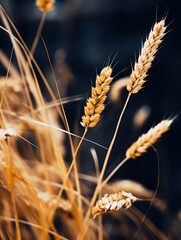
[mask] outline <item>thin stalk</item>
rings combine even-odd
[[[41,229],[44,228],[40,225],[33,223],[30,222],[25,220],[19,219],[19,222],[22,224],[33,227],[34,228]],[[68,240],[68,239],[62,236],[57,233],[46,228],[47,229],[45,229],[47,233],[52,234],[50,235],[55,236],[57,237],[61,240]],[[15,220],[16,219],[5,216],[0,215],[0,220],[2,221],[11,222],[15,222]]]
[[[131,93],[129,93],[127,97],[126,101],[119,117],[114,134],[108,149],[104,162],[96,187],[88,209],[86,215],[84,219],[82,230],[78,236],[77,240],[83,239],[87,231],[88,227],[89,227],[88,222],[91,212],[91,210],[96,200],[98,193],[100,189],[101,183],[106,169],[111,152],[117,135],[122,118],[128,103],[131,95]]]
[[[100,170],[98,162],[98,159],[95,149],[91,149],[91,151],[94,162],[96,175],[96,179],[98,179],[100,174]],[[98,240],[103,240],[103,220],[102,215],[98,218],[97,222],[98,220]],[[101,198],[102,193],[101,189],[99,193],[98,197]]]
[[[70,129],[67,117],[65,111],[62,101],[61,95],[59,90],[56,78],[51,61],[49,53],[45,43],[42,37],[42,42],[43,42],[48,59],[52,73],[54,82],[56,87],[57,92],[60,102],[61,112],[58,111],[61,116],[62,119],[66,129],[69,132],[71,132]],[[81,195],[80,188],[80,184],[78,174],[78,172],[76,160],[75,159],[73,167],[74,169],[75,182],[76,190],[78,191],[79,195]],[[68,135],[69,140],[70,144],[71,152],[73,158],[74,158],[75,152],[73,144],[72,137],[69,133]],[[80,203],[81,202],[79,198],[79,202],[78,202],[80,205],[78,206],[82,206],[81,205]]]
[[[141,219],[141,221],[136,232],[134,236],[134,239],[132,240],[135,240],[137,237],[140,231],[143,224],[144,223],[147,216],[151,208],[156,197],[156,195],[158,191],[160,183],[160,165],[159,156],[155,148],[153,147],[157,154],[157,179],[156,189],[155,190],[153,196],[151,200],[148,208],[146,212]]]
[[[12,168],[13,169],[12,157],[11,150],[10,141],[8,138],[8,164],[7,171],[9,182],[10,192],[11,190],[11,195],[13,206],[15,221],[16,234],[16,238],[17,240],[21,240],[21,235],[19,221],[17,208],[15,198],[15,194],[14,189],[15,191],[14,179],[13,172]]]
[[[6,76],[6,81],[1,91],[0,107],[1,110],[2,108],[3,102],[6,89],[7,80],[9,75],[10,66],[11,66],[12,57],[13,55],[14,49],[12,49],[9,62],[8,65]]]
[[[123,158],[125,159],[121,161],[113,170],[109,175],[102,183],[100,187],[102,189],[112,177],[124,164],[127,160],[130,160],[127,158]]]
[[[46,13],[45,11],[42,15],[38,28],[35,38],[30,51],[31,51],[31,53],[33,56],[36,49],[37,45],[40,38],[40,37],[43,27],[46,17]]]
[[[85,130],[83,134],[75,151],[71,164],[69,168],[62,184],[63,187],[62,188],[59,192],[57,196],[57,203],[52,210],[51,215],[50,213],[51,218],[52,218],[56,209],[58,202],[59,198],[60,199],[64,189],[64,185],[66,185],[66,181],[67,181],[73,167],[75,163],[78,152],[88,130],[86,127]],[[81,196],[80,183],[78,183],[79,189],[77,190],[79,194],[78,195],[78,204],[81,218],[79,219],[78,220],[76,215],[75,217],[75,220],[77,220],[77,224],[79,228],[81,227],[82,213],[82,203]],[[69,200],[72,201],[71,196],[69,193],[67,193]],[[78,174],[78,169],[77,172]]]
[[[2,232],[2,230],[0,230],[0,239],[5,240],[6,240]]]

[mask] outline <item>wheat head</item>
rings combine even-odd
[[[137,199],[136,197],[131,194],[133,193],[122,191],[117,193],[116,193],[108,195],[109,194],[105,194],[101,199],[97,201],[95,206],[92,209],[92,214],[94,218],[99,215],[100,215],[104,214],[108,212],[117,211],[122,208],[128,209]]]
[[[147,150],[150,147],[154,144],[161,138],[162,134],[168,131],[173,121],[173,119],[167,119],[169,120],[164,120],[162,121],[154,127],[153,127],[145,134],[144,134],[138,138],[138,140],[131,145],[126,152],[126,158],[128,159],[130,158],[135,159],[140,156],[144,154]]]
[[[147,77],[147,73],[152,64],[159,46],[165,34],[166,27],[165,25],[165,21],[164,19],[159,22],[155,24],[143,46],[137,62],[135,64],[131,74],[129,80],[127,87],[127,89],[129,92],[134,94],[138,92],[142,87],[145,81],[144,79]]]
[[[95,126],[98,122],[100,120],[100,116],[104,109],[105,108],[104,103],[106,99],[106,95],[110,87],[110,83],[111,83],[113,78],[111,76],[112,72],[112,68],[110,66],[106,66],[108,67],[103,68],[100,74],[101,75],[97,75],[96,80],[96,86],[94,87],[92,87],[92,93],[91,97],[87,99],[87,102],[85,107],[84,108],[84,116],[82,116],[82,120],[81,125],[86,128],[91,128]]]
[[[54,8],[55,0],[36,0],[36,5],[39,9],[40,11],[44,12],[48,12],[53,10]]]

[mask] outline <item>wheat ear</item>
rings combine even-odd
[[[144,154],[147,150],[150,147],[157,142],[158,139],[161,138],[162,134],[168,131],[173,121],[173,119],[167,119],[169,120],[164,120],[162,121],[154,127],[153,127],[145,134],[144,134],[138,138],[138,140],[131,145],[126,152],[126,158],[128,159],[130,158],[135,159],[140,156]]]
[[[108,195],[109,194],[105,194],[101,199],[97,201],[95,206],[92,209],[92,214],[94,218],[97,216],[104,214],[108,212],[117,211],[122,208],[128,209],[137,199],[137,198],[130,193],[128,192],[122,191],[117,193],[116,193]]]
[[[145,81],[144,79],[147,77],[147,73],[152,64],[159,46],[165,34],[166,27],[165,25],[165,21],[164,19],[159,22],[155,24],[143,46],[137,62],[135,64],[131,74],[129,80],[127,87],[127,89],[129,92],[134,94],[138,92],[142,87]]]
[[[92,93],[91,97],[87,99],[87,102],[85,107],[84,108],[84,116],[82,116],[82,120],[81,125],[86,128],[91,128],[95,126],[98,122],[100,120],[100,116],[104,109],[105,108],[104,103],[106,99],[106,95],[110,87],[110,83],[111,83],[113,78],[111,76],[112,72],[112,68],[110,66],[106,66],[108,67],[103,68],[100,74],[101,75],[97,75],[96,80],[96,86],[94,87],[92,87]]]
[[[40,11],[44,12],[48,12],[53,10],[54,8],[55,0],[36,0],[36,5],[39,9]]]

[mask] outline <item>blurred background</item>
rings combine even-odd
[[[114,71],[114,81],[127,76],[131,73],[131,69],[144,41],[155,21],[167,16],[168,33],[165,37],[151,69],[144,89],[132,97],[125,113],[121,127],[113,150],[106,175],[124,158],[124,154],[127,148],[141,133],[145,132],[153,125],[168,117],[178,116],[171,129],[155,146],[158,151],[161,165],[161,181],[158,195],[167,200],[169,207],[169,224],[169,228],[173,228],[172,223],[181,220],[181,171],[180,142],[181,130],[180,120],[181,98],[180,60],[181,52],[181,30],[180,0],[113,0],[57,0],[54,11],[48,12],[42,34],[50,55],[62,96],[72,96],[82,94],[83,98],[80,102],[70,103],[65,106],[72,131],[81,135],[83,130],[79,124],[86,99],[95,80],[96,73],[100,72],[103,66],[113,61]],[[41,13],[35,5],[35,1],[29,0],[0,0],[0,2],[11,18],[27,44],[31,48],[41,17]],[[119,179],[133,179],[143,184],[150,189],[155,189],[157,178],[157,155],[152,148],[146,155],[136,161],[131,161],[121,168],[114,178]],[[125,100],[126,92],[124,90],[115,103],[110,96],[101,121],[96,128],[90,131],[88,138],[108,147],[117,119]],[[35,52],[35,58],[51,83],[53,78],[42,41],[40,41]],[[87,150],[93,145],[85,142],[80,156],[81,172],[94,171],[91,155],[87,156]],[[146,122],[137,126],[134,122],[135,113],[142,107],[146,107],[149,113]],[[0,37],[0,47],[9,57],[11,52],[11,44],[1,30]],[[95,147],[101,164],[104,159],[105,149]],[[42,86],[45,96],[47,90]],[[2,68],[0,74],[4,74]],[[170,219],[174,219],[171,224]]]

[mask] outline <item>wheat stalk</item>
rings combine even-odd
[[[143,46],[137,62],[135,64],[131,74],[129,80],[127,87],[127,89],[129,92],[134,94],[138,92],[142,87],[145,81],[144,79],[147,77],[147,73],[152,64],[159,46],[165,34],[166,27],[165,25],[165,21],[164,19],[159,22],[155,24]]]
[[[128,159],[130,158],[135,159],[140,156],[144,154],[147,150],[150,147],[157,142],[158,139],[161,138],[162,134],[168,131],[173,121],[173,119],[167,119],[169,120],[164,120],[162,121],[154,127],[153,127],[145,134],[144,134],[138,138],[138,140],[131,145],[126,152],[126,158]]]
[[[82,116],[82,120],[81,125],[86,128],[91,128],[95,126],[98,122],[100,120],[100,116],[104,109],[105,108],[104,103],[106,99],[106,95],[110,87],[110,83],[111,83],[113,78],[111,76],[112,72],[112,68],[110,66],[106,66],[108,67],[103,68],[100,74],[101,75],[97,75],[96,80],[96,86],[94,87],[92,87],[92,93],[91,97],[87,99],[87,102],[85,107],[84,108],[84,116]]]
[[[54,8],[55,0],[36,0],[36,5],[39,9],[40,11],[44,12],[48,12],[53,10]]]
[[[101,199],[97,201],[95,206],[92,209],[92,214],[94,218],[99,215],[100,215],[104,214],[108,212],[117,211],[123,208],[127,209],[131,207],[132,203],[134,203],[138,199],[129,192],[122,191],[117,193],[116,193],[108,195],[109,194],[105,194]]]

